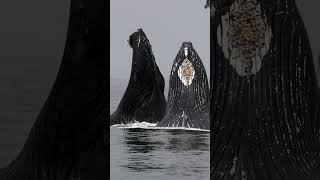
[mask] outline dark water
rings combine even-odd
[[[209,165],[210,167],[209,154],[209,141],[210,136],[209,132],[197,131],[178,130],[158,129],[143,129],[139,128],[129,129],[122,129],[115,127],[110,127],[110,150],[111,180],[148,180],[152,179],[165,180],[193,180],[209,179],[210,174]],[[111,81],[111,100],[110,98],[111,107],[110,111],[113,112],[116,108],[125,90],[127,84],[127,80],[116,79]]]

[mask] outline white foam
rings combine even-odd
[[[133,122],[135,123],[121,124],[116,124],[111,126],[111,127],[126,128],[144,128],[153,127],[157,125],[156,123],[142,122]]]
[[[117,124],[110,126],[113,127],[117,127],[123,129],[132,129],[136,128],[143,129],[147,129],[164,130],[180,130],[197,131],[201,131],[210,132],[210,130],[196,128],[178,127],[156,127],[157,124],[156,123],[140,122],[134,122],[136,123],[124,124]]]

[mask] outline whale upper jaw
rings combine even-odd
[[[151,48],[151,45],[146,35],[142,29],[143,28],[139,28],[138,30],[131,35],[130,36],[128,41],[128,45],[129,44],[131,48],[136,49]]]
[[[125,94],[123,96],[117,109],[110,117],[110,125],[119,124],[125,124],[135,122],[133,121],[144,122],[142,121],[148,122],[155,123],[161,120],[165,113],[166,103],[164,93],[164,79],[156,63],[152,50],[150,43],[142,29],[139,29],[130,36],[128,42],[133,50],[132,66],[130,78]]]
[[[175,63],[178,63],[184,61],[186,59],[187,59],[193,62],[193,61],[197,61],[199,59],[197,54],[191,42],[183,42],[181,46],[177,56],[175,60]]]
[[[190,58],[190,55],[194,54],[195,51],[191,42],[183,42],[179,52],[180,55],[185,57],[186,58]]]

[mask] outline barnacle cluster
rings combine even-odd
[[[178,75],[180,79],[183,83],[186,87],[187,86],[191,85],[192,81],[193,78],[195,73],[192,63],[186,58],[185,60],[184,58],[184,60],[179,68],[178,73]]]
[[[245,67],[244,68],[245,73],[250,73],[252,68],[253,62],[252,62],[256,57],[256,49],[264,48],[265,44],[265,35],[266,27],[264,24],[264,18],[261,12],[261,9],[257,6],[258,4],[256,0],[237,0],[232,7],[231,5],[230,14],[230,18],[231,22],[230,35],[232,48],[238,48],[243,56],[242,60]]]

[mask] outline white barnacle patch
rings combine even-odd
[[[185,86],[188,86],[192,84],[192,81],[195,75],[195,71],[193,66],[191,62],[186,58],[185,58],[178,70],[178,75],[180,79]]]
[[[240,76],[245,76],[254,75],[259,72],[261,68],[263,57],[267,54],[271,40],[271,28],[268,24],[265,16],[261,11],[261,7],[257,0],[235,0],[231,6],[228,13],[221,17],[222,23],[218,28],[217,32],[218,44],[222,47],[223,53],[226,59],[229,59],[231,65],[236,71]]]

